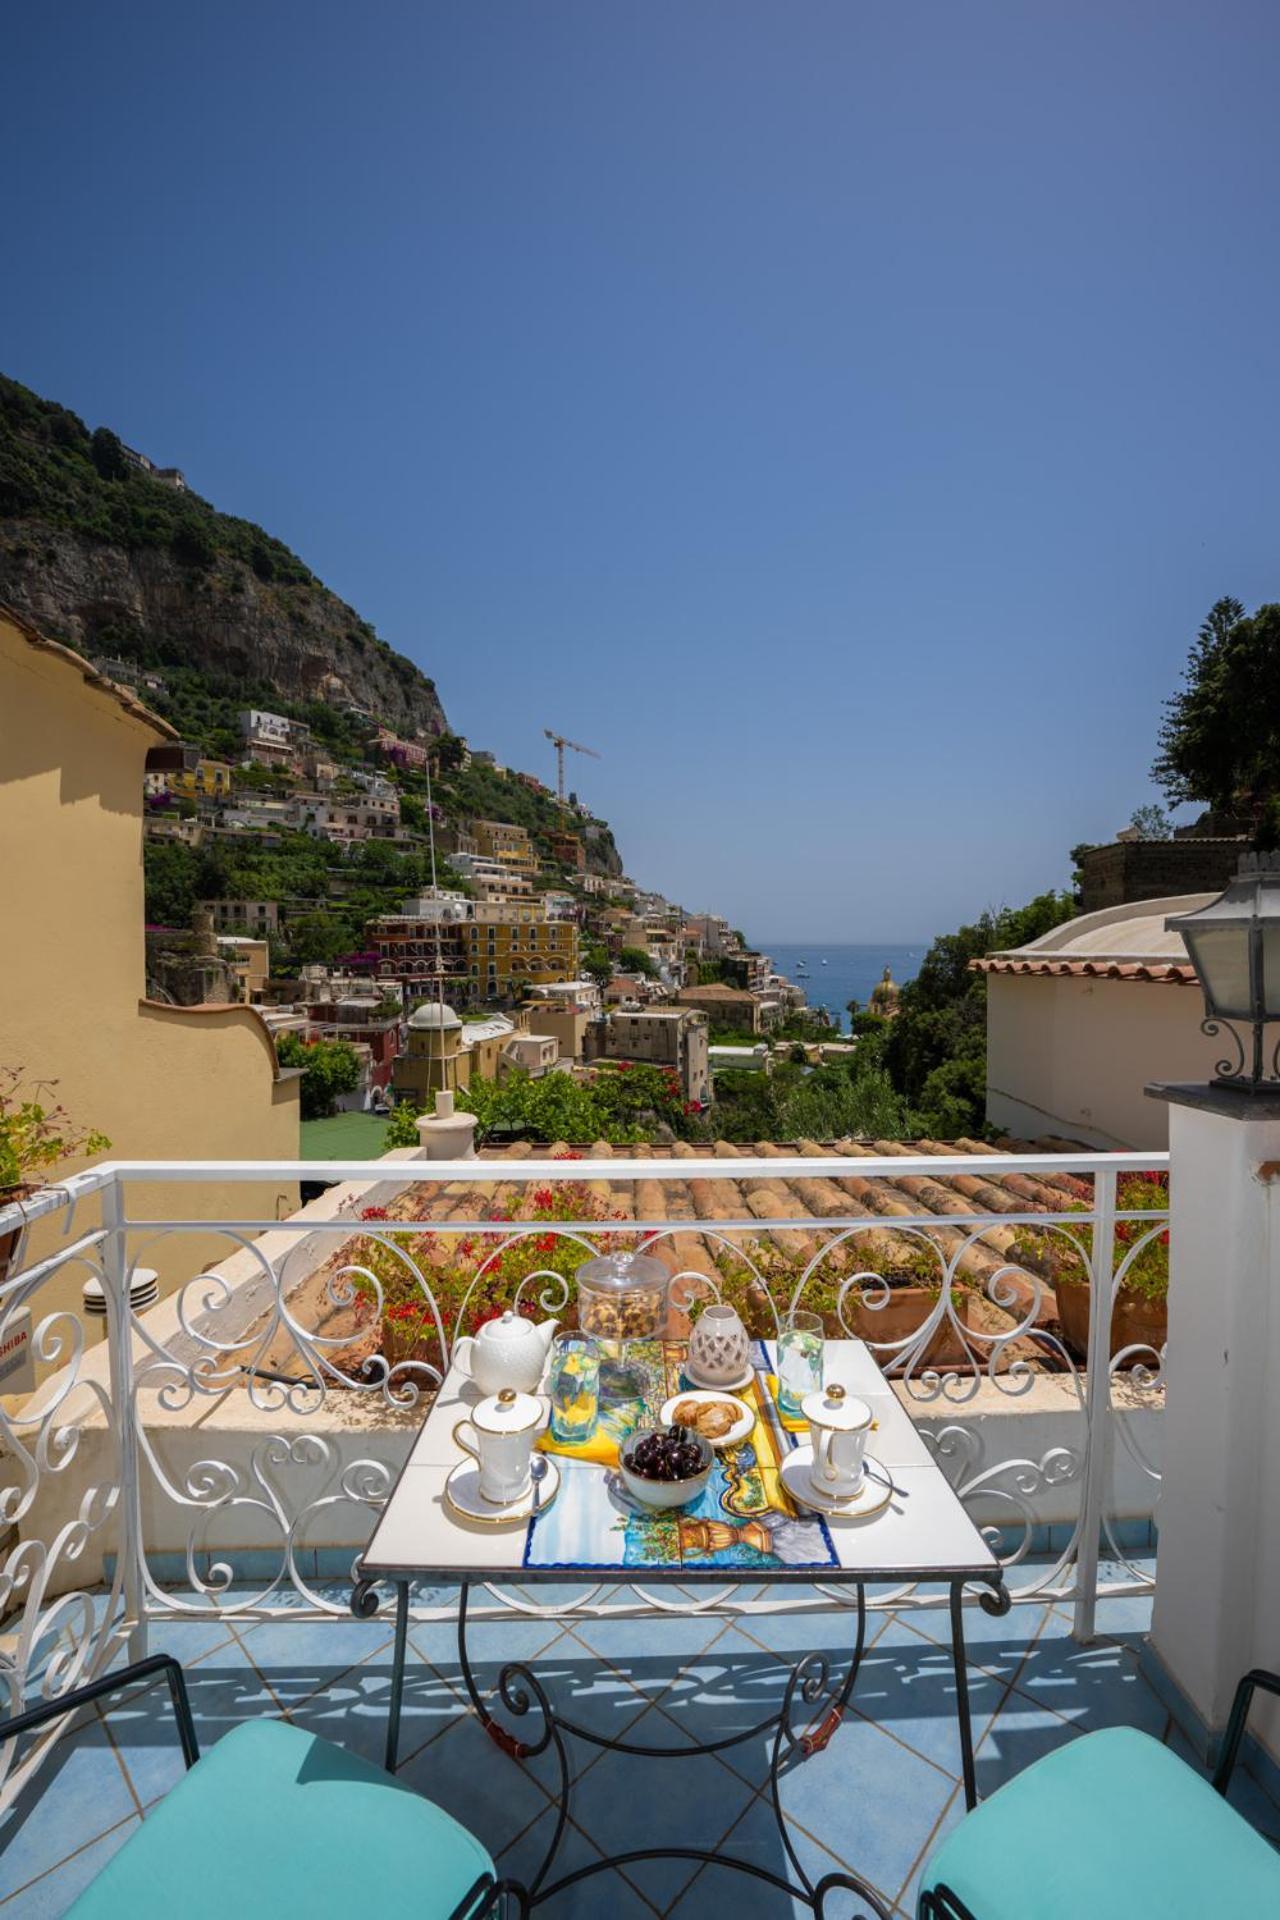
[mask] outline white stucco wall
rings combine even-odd
[[[987,1120],[1023,1139],[1054,1133],[1107,1150],[1122,1148],[1165,1150],[1168,1145],[1168,1108],[1143,1096],[1145,1084],[1155,1081],[1202,1081],[1210,1077],[1221,1049],[1199,1032],[1204,1003],[1198,987],[1158,982],[995,973],[988,976]]]

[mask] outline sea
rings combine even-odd
[[[873,988],[881,979],[886,965],[899,987],[914,977],[927,949],[926,944],[836,944],[760,942],[766,952],[771,954],[776,970],[804,988],[810,1006],[826,1008],[837,1019],[842,1030],[848,1031],[847,1002],[856,998],[865,1008]]]

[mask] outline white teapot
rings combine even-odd
[[[510,1310],[484,1324],[474,1336],[465,1336],[454,1344],[453,1361],[471,1379],[485,1396],[508,1390],[533,1394],[540,1385],[552,1338],[560,1322],[553,1319],[536,1324]]]

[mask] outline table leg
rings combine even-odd
[[[956,1581],[951,1584],[950,1594],[953,1664],[956,1684],[957,1712],[961,1747],[963,1779],[966,1809],[971,1810],[977,1805],[976,1783],[963,1618],[964,1582]]]
[[[407,1581],[400,1581],[396,1587],[396,1610],[391,1690],[388,1720],[385,1766],[388,1773],[394,1773],[397,1765],[402,1702],[405,1672],[409,1599],[409,1586]]]

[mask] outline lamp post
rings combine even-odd
[[[1242,855],[1238,873],[1218,899],[1195,912],[1167,917],[1165,927],[1181,935],[1204,992],[1205,1014],[1201,1031],[1214,1038],[1225,1028],[1236,1045],[1237,1058],[1218,1061],[1213,1084],[1253,1094],[1280,1092],[1280,1041],[1264,1063],[1263,1027],[1280,1019],[1280,856],[1268,853]],[[1251,1028],[1252,1045],[1248,1048],[1240,1027]]]

